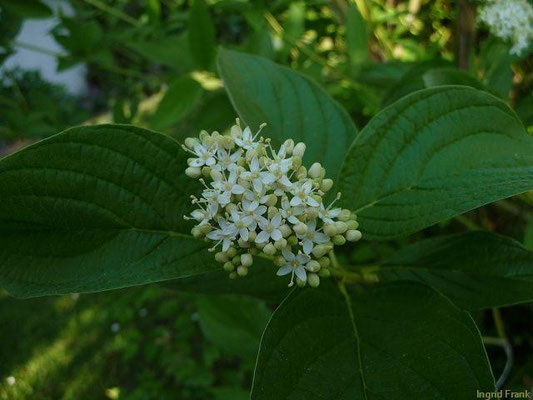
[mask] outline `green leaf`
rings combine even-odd
[[[338,189],[343,193],[344,205],[358,214],[363,235],[370,239],[387,239],[413,233],[441,221],[494,201],[520,193],[533,188],[533,138],[527,134],[520,120],[506,104],[490,94],[470,88],[449,86],[432,88],[417,92],[400,100],[376,115],[362,131],[348,151],[338,179]]]
[[[367,47],[367,35],[366,22],[358,10],[356,5],[354,3],[350,3],[346,15],[346,20],[345,24],[346,30],[346,42],[348,54],[352,67],[358,67],[364,63],[367,59],[368,54]]]
[[[152,129],[161,130],[177,123],[187,116],[200,99],[202,94],[202,88],[200,84],[190,77],[186,76],[177,79],[170,83],[168,88],[155,113],[150,120],[150,125]]]
[[[166,36],[156,40],[137,40],[125,43],[126,45],[150,61],[166,65],[178,71],[185,72],[189,71],[193,69],[193,63],[190,56],[188,35],[185,33],[177,36]]]
[[[196,182],[186,177],[183,171],[187,156],[175,141],[165,136],[143,129],[122,125],[102,125],[98,126],[73,128],[35,144],[0,160],[0,261],[0,285],[16,296],[27,297],[74,292],[98,291],[188,276],[216,269],[212,254],[205,251],[206,243],[195,240],[187,234],[191,226],[183,221],[183,214],[190,212],[189,195],[197,191]]]
[[[494,382],[478,330],[469,314],[455,307],[448,299],[422,284],[398,283],[360,291],[345,300],[336,290],[312,289],[294,291],[275,312],[263,335],[253,383],[252,400],[288,399],[325,400],[379,399],[439,399],[470,400],[477,390],[494,391]]]
[[[259,257],[255,257],[253,266],[249,268],[248,275],[244,278],[228,279],[228,273],[221,269],[176,280],[165,282],[165,286],[175,290],[200,294],[214,295],[231,294],[245,295],[277,303],[283,300],[289,292],[288,283],[286,279],[281,279],[275,275],[277,270],[272,261]]]
[[[326,169],[328,176],[335,177],[342,161],[342,156],[356,135],[356,128],[345,110],[314,83],[300,74],[263,58],[227,50],[220,49],[218,59],[218,68],[226,89],[235,108],[243,120],[255,130],[259,128],[260,124],[266,122],[267,126],[263,131],[264,135],[272,139],[277,146],[284,140],[290,138],[297,142],[304,141],[307,147],[304,160],[308,166],[315,161],[321,162]]]
[[[464,309],[473,310],[510,305],[522,302],[533,301],[533,253],[514,240],[487,232],[469,232],[469,233],[446,236],[425,240],[407,247],[387,259],[382,267],[376,272],[381,281],[409,280],[418,281],[431,286],[450,298],[454,303]]]
[[[196,302],[198,310],[200,325],[205,336],[218,347],[233,355],[238,355],[244,357],[248,360],[255,360],[257,354],[262,333],[271,315],[271,311],[260,301],[244,297],[234,296],[210,296],[208,297],[199,297]]]
[[[207,6],[204,0],[193,0],[189,15],[189,22],[188,26],[189,36],[189,46],[193,59],[199,68],[206,69],[210,68],[213,62],[215,55],[216,46],[215,29]]]
[[[51,9],[47,5],[42,2],[38,0],[18,0],[14,1],[10,0],[0,0],[0,7],[20,18],[45,18],[50,17],[53,13]]]

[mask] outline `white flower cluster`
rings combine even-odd
[[[333,187],[333,180],[325,178],[325,169],[318,163],[314,163],[308,170],[301,163],[306,147],[304,143],[295,144],[293,140],[286,140],[278,151],[273,149],[269,139],[258,138],[261,129],[254,135],[248,126],[242,130],[238,119],[228,134],[201,132],[198,138],[187,138],[183,148],[193,156],[188,159],[188,167],[185,172],[190,178],[197,178],[205,186],[200,199],[192,196],[192,203],[199,208],[184,218],[197,221],[192,233],[195,238],[207,238],[215,243],[210,250],[221,249],[215,255],[215,259],[223,264],[223,268],[230,273],[230,278],[246,275],[255,255],[270,257],[278,267],[277,276],[291,274],[290,286],[296,281],[301,287],[307,283],[313,287],[319,286],[320,277],[329,277],[330,258],[328,254],[334,245],[341,245],[348,241],[358,241],[361,237],[356,216],[346,209],[332,208],[337,198],[326,207],[323,203],[323,196]]]
[[[511,53],[519,55],[522,51],[528,47],[533,38],[533,6],[526,0],[489,0],[485,2],[480,13],[480,19],[489,26],[490,30],[494,35],[512,43]]]

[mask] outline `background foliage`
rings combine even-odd
[[[508,55],[510,46],[489,35],[483,25],[463,26],[464,16],[478,5],[444,0],[302,1],[190,0],[89,0],[68,2],[73,13],[63,13],[36,0],[18,3],[2,0],[0,4],[0,60],[5,60],[14,49],[22,47],[38,52],[48,51],[15,39],[22,23],[28,19],[45,18],[55,12],[59,18],[51,33],[63,49],[55,55],[60,71],[82,63],[87,66],[88,93],[83,96],[69,96],[63,88],[45,81],[33,71],[3,70],[0,91],[0,150],[3,154],[72,126],[100,122],[131,123],[163,132],[178,140],[202,130],[223,130],[233,122],[237,111],[252,124],[270,122],[268,136],[290,132],[295,139],[307,138],[312,160],[320,160],[348,147],[360,128],[362,144],[373,130],[389,134],[376,123],[364,127],[377,112],[413,91],[447,84],[464,85],[488,91],[511,105],[518,116],[509,114],[508,121],[519,132],[518,117],[530,131],[533,124],[533,58],[527,53],[520,57]],[[4,294],[0,297],[0,399],[165,398],[169,399],[247,399],[262,329],[279,301],[283,282],[260,288],[263,301],[226,295],[193,277],[182,281],[103,293],[24,300],[16,300]],[[524,194],[460,215],[438,215],[448,220],[403,239],[363,242],[338,254],[344,264],[372,265],[385,260],[390,269],[381,271],[380,279],[393,281],[411,274],[400,266],[432,260],[436,269],[442,266],[443,248],[461,240],[465,251],[455,256],[476,273],[475,255],[490,253],[492,239],[508,249],[500,258],[504,263],[513,258],[516,275],[531,256],[505,240],[480,238],[466,231],[478,228],[510,236],[533,251],[532,195]],[[473,316],[487,338],[505,335],[514,348],[515,360],[505,388],[519,390],[533,386],[533,308],[527,304],[496,311],[474,311]],[[507,148],[508,156],[498,161],[481,142],[468,142],[458,152],[464,163],[500,162],[517,169],[531,160],[510,160],[514,149],[531,144],[504,140],[491,149]],[[480,183],[478,196],[486,198],[484,204],[508,192],[504,184],[512,176],[500,176],[501,186],[484,187],[478,176],[460,178]],[[317,103],[326,112],[328,124],[290,125]],[[372,225],[371,235],[386,237],[432,224],[416,222],[399,227]],[[504,369],[506,358],[502,347],[489,345],[488,350],[495,376]],[[443,243],[425,241],[389,258],[399,248],[437,233],[457,234]],[[478,299],[472,310],[509,303],[496,288],[493,296]],[[247,289],[229,281],[227,291],[244,294],[265,276],[258,267]],[[340,183],[351,191],[365,175],[358,171]],[[410,278],[438,281],[444,275],[423,270]],[[280,110],[292,116],[279,125],[267,118]],[[361,148],[350,153],[356,163],[372,158]],[[467,157],[472,148],[487,150],[486,160]],[[361,201],[370,202],[380,197],[380,193],[357,193]],[[491,127],[491,108],[478,117]],[[505,284],[494,264],[495,288]],[[458,276],[455,283],[475,288],[475,283]],[[419,185],[440,175],[429,168],[430,176],[420,177]],[[143,161],[161,162],[155,153],[145,153]],[[334,178],[341,167],[341,158],[329,168]],[[273,107],[266,115],[257,112],[260,103]],[[441,211],[432,209],[436,198],[426,198],[428,213]],[[44,152],[41,160],[54,164],[54,154]],[[337,101],[320,103],[323,90]],[[531,279],[523,281],[523,293],[531,293]],[[445,292],[449,297],[461,299],[461,290]],[[118,247],[131,238],[120,238],[111,243]],[[469,52],[459,51],[458,43],[465,41]],[[227,279],[224,273],[214,273],[211,279]],[[94,169],[105,175],[105,168],[95,162]],[[203,297],[183,291],[217,294]],[[338,299],[315,299],[321,305]],[[16,246],[20,239],[12,237],[8,245]],[[261,394],[268,397],[268,388],[258,387]],[[398,297],[415,307],[416,300]],[[269,59],[266,63],[242,53]],[[292,91],[280,91],[287,85],[298,88]],[[451,95],[449,110],[457,107]],[[360,215],[371,219],[373,210]],[[329,142],[323,143],[324,133],[328,131]],[[146,219],[146,224],[167,222]],[[177,204],[176,219],[183,212]],[[16,176],[13,185],[25,180]],[[467,98],[467,105],[479,100]],[[251,79],[260,74],[265,80]],[[222,87],[221,73],[227,90]]]

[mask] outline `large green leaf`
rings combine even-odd
[[[400,280],[412,280],[422,282],[435,288],[444,294],[460,307],[471,310],[508,305],[522,302],[533,301],[533,253],[514,240],[486,232],[471,232],[425,240],[405,248],[389,258],[378,272],[381,281]]]
[[[7,0],[0,0],[0,7],[20,18],[46,18],[52,16],[53,13],[49,6],[42,2],[38,0],[19,0],[15,1]]]
[[[342,161],[342,156],[356,135],[356,129],[347,113],[319,87],[302,75],[287,68],[276,64],[264,58],[222,49],[218,57],[218,68],[233,104],[242,119],[255,130],[265,121],[268,125],[263,131],[264,136],[271,138],[277,144],[288,138],[307,143],[307,150],[304,160],[308,164],[318,161],[326,167],[328,176],[335,177]]]
[[[188,28],[189,48],[192,56],[197,66],[203,69],[209,69],[213,62],[215,55],[216,47],[215,28],[209,12],[208,7],[204,0],[193,0],[189,15]]]
[[[200,325],[205,336],[220,348],[233,355],[239,355],[246,358],[246,361],[255,361],[257,354],[262,333],[271,315],[271,311],[267,308],[263,302],[250,298],[238,296],[212,296],[206,297],[202,296],[197,298],[197,305]]]
[[[400,283],[380,286],[351,295],[347,304],[338,291],[321,289],[295,290],[274,314],[263,336],[252,389],[252,400],[300,400],[407,399],[434,399],[469,400],[479,391],[494,391],[494,382],[479,333],[469,314],[455,307],[448,299],[422,284]]]
[[[343,193],[344,205],[358,214],[364,237],[376,239],[387,239],[412,233],[446,219],[491,202],[520,193],[533,188],[533,138],[527,133],[518,117],[505,103],[485,92],[466,87],[447,86],[422,90],[400,100],[376,115],[363,130],[348,151],[339,176],[338,189]]]
[[[183,215],[189,211],[189,195],[197,190],[196,182],[186,177],[183,172],[187,156],[175,141],[165,136],[147,130],[121,125],[104,125],[70,129],[0,160],[0,285],[16,296],[25,297],[83,291],[97,291],[193,275],[217,268],[212,255],[205,250],[206,244],[186,235],[191,226],[183,221]]]
[[[367,43],[368,37],[365,19],[361,15],[357,7],[354,3],[350,3],[347,10],[346,15],[345,27],[346,31],[346,43],[347,51],[352,67],[359,67],[367,60],[368,56]]]

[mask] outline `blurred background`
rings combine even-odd
[[[486,90],[508,102],[533,133],[533,26],[521,24],[521,38],[530,38],[517,49],[516,37],[505,37],[485,9],[496,2],[459,0],[320,0],[300,1],[278,0],[0,0],[0,157],[47,136],[76,125],[114,122],[144,126],[181,139],[198,133],[202,129],[224,131],[237,117],[217,74],[215,58],[219,45],[270,59],[309,76],[347,109],[359,129],[380,109],[415,90],[442,84],[464,84]],[[122,399],[247,400],[261,334],[276,304],[239,297],[206,297],[176,292],[166,285],[151,285],[109,292],[23,300],[13,299],[0,289],[0,400],[25,399]],[[412,236],[411,241],[444,232],[449,233],[482,228],[511,236],[533,250],[532,194],[524,194],[474,211]],[[498,315],[515,353],[505,388],[522,390],[533,386],[533,306],[524,305],[503,309]],[[363,242],[339,255],[348,263],[370,263],[389,255],[408,240],[383,243]],[[492,312],[474,314],[485,337],[498,336]],[[502,347],[487,346],[496,377],[508,361]]]

